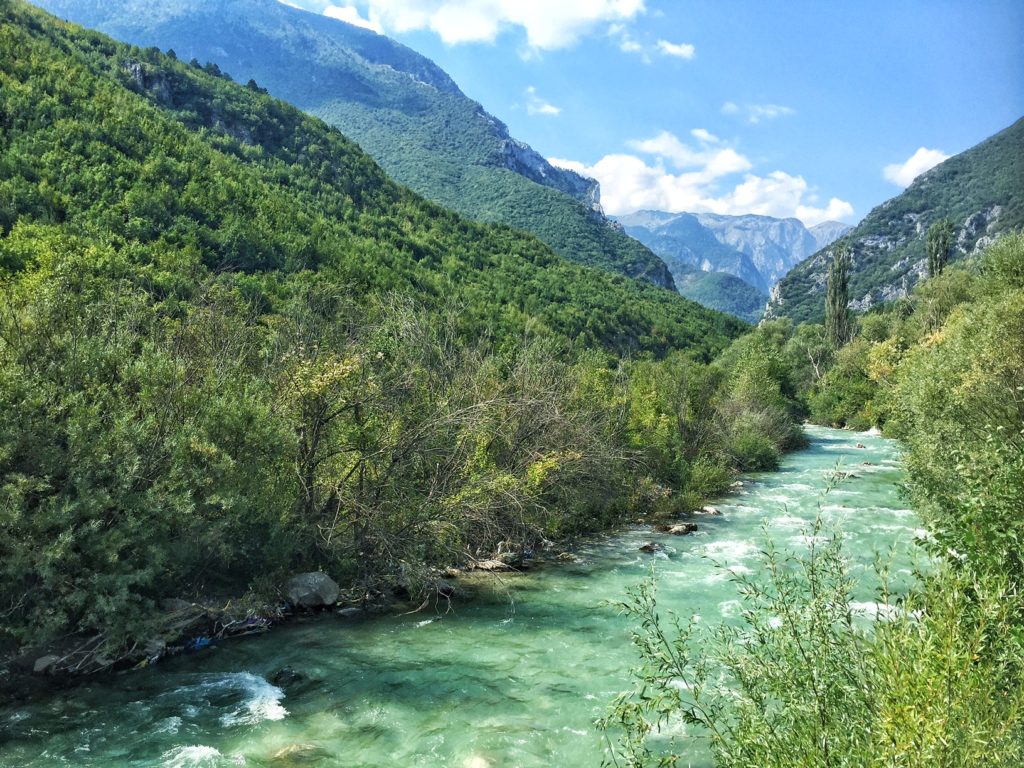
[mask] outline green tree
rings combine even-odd
[[[948,218],[943,218],[931,225],[926,234],[926,243],[928,276],[932,277],[941,274],[946,265],[953,240],[953,224]]]
[[[828,270],[825,326],[828,339],[835,350],[851,339],[852,324],[849,309],[849,280],[851,261],[849,246],[841,243],[833,252],[833,258]]]

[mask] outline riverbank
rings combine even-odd
[[[629,683],[628,671],[635,663],[628,622],[604,605],[656,568],[660,606],[708,622],[733,620],[739,605],[732,577],[740,573],[756,574],[765,534],[785,548],[803,546],[803,535],[820,510],[827,520],[840,524],[859,572],[867,579],[875,552],[898,548],[894,571],[909,570],[917,519],[899,500],[899,447],[881,438],[809,426],[810,448],[786,456],[777,472],[752,475],[744,487],[715,504],[723,514],[698,520],[698,532],[677,537],[638,525],[579,541],[572,562],[549,558],[544,568],[503,580],[493,593],[449,609],[445,603],[408,615],[385,614],[370,621],[344,621],[328,618],[288,623],[252,642],[230,642],[126,676],[88,680],[71,692],[0,711],[5,734],[0,763],[49,767],[64,755],[77,765],[96,766],[132,761],[137,766],[274,764],[274,755],[297,745],[311,748],[308,765],[356,764],[461,765],[479,757],[479,765],[592,767],[601,761],[604,747],[592,723]],[[837,463],[853,475],[822,500],[819,492],[832,477]],[[857,609],[869,615],[876,599],[866,582]],[[288,666],[302,679],[275,685],[275,675]],[[662,550],[648,555],[639,547],[654,540]],[[204,747],[207,763],[195,759],[194,747]]]

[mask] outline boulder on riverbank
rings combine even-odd
[[[498,559],[490,559],[472,562],[468,569],[489,572],[499,572],[512,570],[512,566]]]
[[[336,603],[340,593],[340,589],[337,583],[323,572],[309,572],[295,575],[285,583],[284,590],[288,600],[293,606],[300,608],[317,608],[330,606]]]

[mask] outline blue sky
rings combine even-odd
[[[508,124],[512,133],[546,156],[600,179],[605,209],[614,214],[642,208],[799,216],[808,224],[834,217],[854,224],[873,207],[898,193],[917,173],[1005,128],[1024,114],[1024,2],[1018,0],[843,2],[675,2],[652,0],[291,0],[291,4],[371,26],[433,59],[455,79],[465,93]]]

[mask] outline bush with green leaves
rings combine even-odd
[[[971,768],[978,766],[1009,768],[1024,760],[1024,688],[1021,684],[1024,638],[1014,614],[1020,596],[1004,577],[978,575],[967,569],[939,567],[920,590],[901,597],[888,592],[884,568],[879,571],[879,604],[872,624],[857,611],[852,596],[854,582],[837,532],[824,531],[819,520],[809,532],[818,543],[801,553],[783,553],[767,543],[757,576],[735,576],[742,609],[738,622],[710,625],[659,613],[654,576],[633,589],[617,607],[639,624],[632,635],[640,659],[634,688],[620,695],[598,725],[608,738],[607,766],[683,766],[705,753],[721,768],[759,767],[884,766]]]

